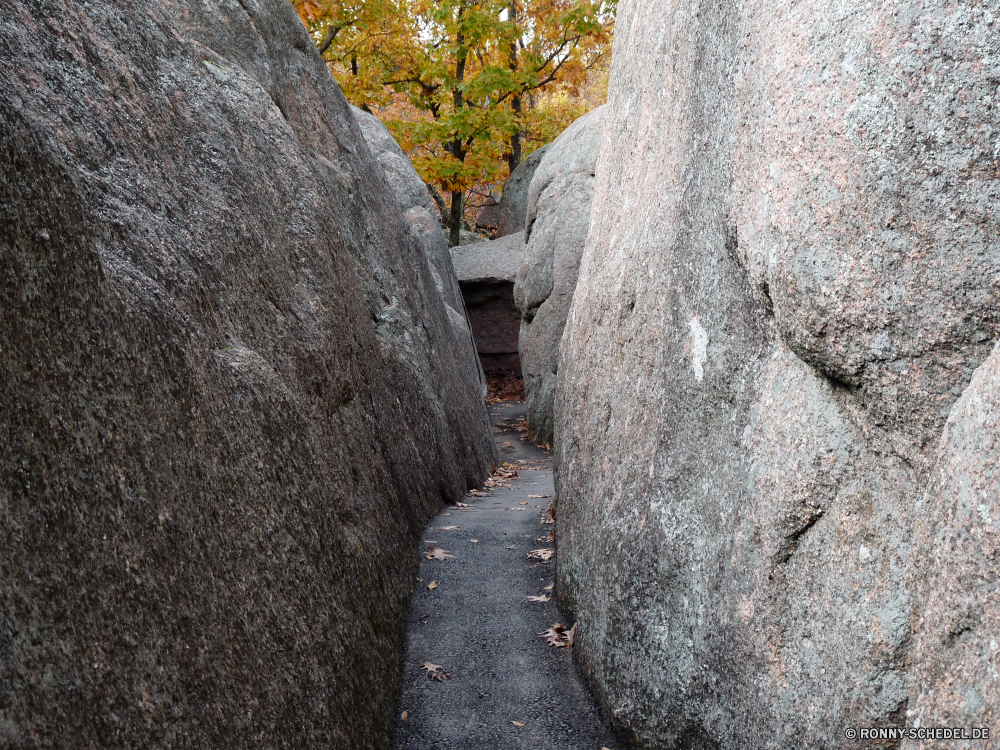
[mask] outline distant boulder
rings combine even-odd
[[[500,203],[491,195],[487,199],[483,205],[477,210],[475,218],[475,225],[477,230],[489,233],[497,231],[500,213]]]
[[[519,355],[524,379],[528,438],[542,446],[553,441],[553,412],[561,338],[576,285],[580,261],[587,238],[594,187],[594,175],[601,144],[605,107],[599,107],[577,120],[549,146],[535,172],[528,193],[526,235],[527,251],[514,288],[514,299],[521,313]]]
[[[501,237],[520,232],[524,229],[528,202],[528,192],[534,173],[549,147],[548,144],[536,150],[523,159],[504,183],[500,202],[496,236]]]

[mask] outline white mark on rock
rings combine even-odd
[[[698,320],[696,316],[692,316],[689,323],[691,330],[690,349],[692,364],[696,380],[700,382],[704,377],[704,371],[703,367],[707,359],[707,347],[709,338],[707,333]]]

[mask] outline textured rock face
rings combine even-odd
[[[524,381],[528,436],[535,444],[544,445],[553,441],[553,408],[557,379],[560,342],[576,284],[580,261],[589,228],[595,169],[601,143],[604,109],[603,105],[576,121],[550,145],[535,174],[530,186],[525,233],[527,240],[527,257],[519,270],[513,296],[522,317],[519,338],[519,353]]]
[[[1000,716],[1000,692],[997,677],[997,643],[1000,636],[1000,608],[995,587],[1000,575],[997,489],[1000,477],[1000,349],[995,349],[991,357],[977,370],[968,388],[953,408],[940,443],[930,488],[917,509],[920,518],[915,535],[917,549],[917,593],[922,607],[911,656],[913,679],[910,708],[914,721],[919,719],[922,726],[995,727]],[[918,741],[903,746],[917,748]]]
[[[598,168],[591,227],[561,351],[555,430],[558,467],[560,590],[579,617],[578,653],[602,698],[620,723],[650,748],[855,747],[842,735],[845,726],[911,720],[910,709],[943,716],[994,695],[981,683],[991,668],[980,662],[993,621],[982,590],[960,583],[973,555],[968,542],[940,564],[939,580],[956,582],[935,597],[917,584],[926,568],[913,568],[916,523],[936,501],[942,521],[932,537],[944,546],[969,518],[946,510],[953,499],[947,481],[920,504],[930,480],[971,445],[934,457],[946,417],[997,338],[998,220],[989,207],[998,192],[992,140],[1000,122],[992,101],[998,78],[996,8],[957,6],[940,1],[865,7],[765,0],[720,4],[658,1],[620,4],[605,134]],[[920,686],[940,650],[931,633],[952,627],[968,668],[960,680],[944,674]],[[934,614],[962,596],[983,606],[967,632]],[[922,663],[908,661],[911,632],[921,619],[928,630]],[[989,471],[968,471],[996,490]]]
[[[358,123],[366,143],[385,174],[393,195],[403,214],[412,237],[429,262],[434,284],[447,305],[447,312],[456,339],[463,347],[458,354],[458,362],[463,368],[460,377],[467,382],[478,382],[480,396],[485,399],[487,387],[483,371],[476,353],[475,344],[467,317],[462,292],[457,279],[445,235],[435,218],[435,207],[428,189],[396,141],[378,118],[352,105],[351,111]]]
[[[546,145],[529,154],[515,169],[504,183],[499,210],[498,228],[496,234],[497,238],[521,232],[524,229],[528,206],[528,191],[535,172],[550,145]]]
[[[526,250],[521,233],[494,240],[452,248],[451,254],[464,298],[477,349],[484,371],[488,374],[521,374],[521,365],[518,353],[518,339],[521,316],[514,301],[514,285],[518,270],[523,262]]]
[[[405,609],[416,565],[414,536],[429,513],[482,478],[497,457],[476,383],[461,380],[457,343],[424,253],[408,236],[402,216],[343,99],[288,3],[279,1],[85,3],[7,3],[0,14],[0,488],[0,747],[387,747],[395,695]]]

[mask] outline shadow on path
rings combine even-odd
[[[451,505],[433,519],[423,535],[422,562],[410,609],[403,681],[395,721],[393,748],[404,750],[602,750],[626,750],[629,746],[617,738],[602,714],[569,650],[550,646],[538,635],[557,622],[569,627],[574,623],[557,607],[554,592],[545,590],[553,581],[555,560],[544,562],[526,557],[531,550],[555,547],[545,539],[554,527],[539,522],[553,495],[552,457],[521,438],[514,424],[525,415],[523,403],[504,402],[490,405],[490,413],[502,460],[517,464],[518,477],[504,482],[510,487],[491,489],[488,496],[464,498],[470,509]],[[442,681],[430,679],[422,666],[427,662],[441,666],[451,677]],[[426,547],[447,550],[455,559],[427,560]],[[551,595],[551,602],[531,602],[525,597]]]

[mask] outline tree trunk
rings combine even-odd
[[[464,191],[453,191],[450,213],[450,223],[449,246],[454,247],[460,245],[460,232],[462,224],[462,212],[464,195]]]
[[[510,144],[510,149],[508,159],[509,169],[512,174],[522,159],[522,141],[520,128],[511,135]],[[520,120],[519,116],[522,111],[522,104],[520,96],[514,96],[512,102],[512,109],[516,114],[519,123]]]
[[[512,107],[518,127],[511,136],[508,158],[509,169],[512,174],[520,162],[522,151],[520,123],[520,117],[522,110],[522,101],[520,95],[515,95],[512,100]],[[518,41],[511,41],[509,56],[509,69],[516,73],[519,67],[518,60]],[[518,7],[516,1],[512,1],[508,7],[508,20],[517,30],[518,14]]]
[[[464,43],[464,11],[466,6],[463,2],[459,7],[458,14],[458,29],[456,35],[457,48],[456,69],[455,78],[457,83],[453,88],[453,102],[456,113],[465,106],[461,85],[464,80],[468,50]],[[452,201],[450,215],[450,226],[449,245],[453,247],[460,245],[460,234],[462,222],[464,191],[452,191]],[[465,148],[460,137],[446,147],[457,160],[464,163],[466,156]]]

